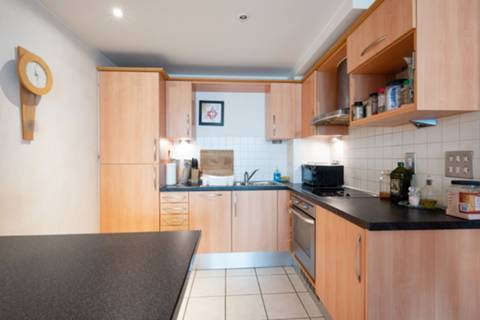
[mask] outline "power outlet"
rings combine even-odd
[[[446,151],[445,154],[445,176],[448,177],[460,178],[473,179],[473,151]]]

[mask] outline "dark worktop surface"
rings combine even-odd
[[[480,228],[480,221],[470,221],[446,215],[444,210],[440,209],[434,210],[429,210],[413,209],[397,205],[389,201],[381,200],[367,193],[353,189],[345,189],[352,196],[348,197],[319,197],[301,186],[303,184],[283,183],[273,187],[255,186],[230,186],[214,187],[202,186],[198,187],[180,186],[171,186],[163,187],[160,192],[177,191],[223,191],[246,190],[281,190],[287,189],[313,203],[331,211],[365,229],[378,231],[383,230],[418,230],[441,229],[467,229]]]
[[[193,255],[200,235],[199,231],[182,232],[66,235],[40,236],[22,236],[0,237],[0,319],[153,319],[160,320],[172,318],[177,309]]]

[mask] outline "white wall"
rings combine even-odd
[[[97,162],[98,140],[97,77],[95,67],[99,64],[111,64],[108,60],[82,43],[35,1],[19,0],[0,0],[0,7],[0,235],[21,234],[78,233],[99,232],[98,183],[98,167]],[[53,74],[53,90],[43,98],[37,108],[35,140],[30,143],[22,141],[19,105],[19,86],[16,71],[16,53],[15,48],[19,45],[39,55],[49,64]]]
[[[265,139],[265,93],[230,93],[208,92],[197,92],[196,97],[197,129],[197,140],[189,145],[175,143],[172,154],[173,158],[189,158],[194,157],[199,158],[200,149],[229,149],[234,150],[234,172],[236,180],[242,180],[244,172],[259,169],[253,180],[272,180],[274,171],[277,167],[283,175],[287,174],[287,143],[273,144]],[[225,103],[224,127],[208,126],[198,126],[198,106],[200,100],[219,100]]]
[[[434,186],[441,197],[441,203],[445,204],[445,196],[452,179],[445,177],[444,171],[445,165],[444,156],[446,151],[470,150],[474,152],[473,171],[475,179],[480,179],[480,112],[474,112],[440,119],[438,126],[429,128],[417,129],[411,124],[392,128],[363,128],[350,130],[349,136],[344,137],[344,159],[346,184],[373,192],[378,192],[379,186],[378,179],[382,170],[391,170],[395,168],[397,161],[404,161],[404,153],[409,152],[416,152],[416,169],[417,175],[415,181],[421,188],[424,184],[428,174],[432,177]]]

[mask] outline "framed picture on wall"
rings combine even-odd
[[[199,100],[199,126],[224,126],[224,101],[215,101]]]

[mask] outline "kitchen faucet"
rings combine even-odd
[[[255,174],[259,169],[255,169],[250,175],[247,170],[246,172],[245,170],[244,177],[244,185],[247,185]]]

